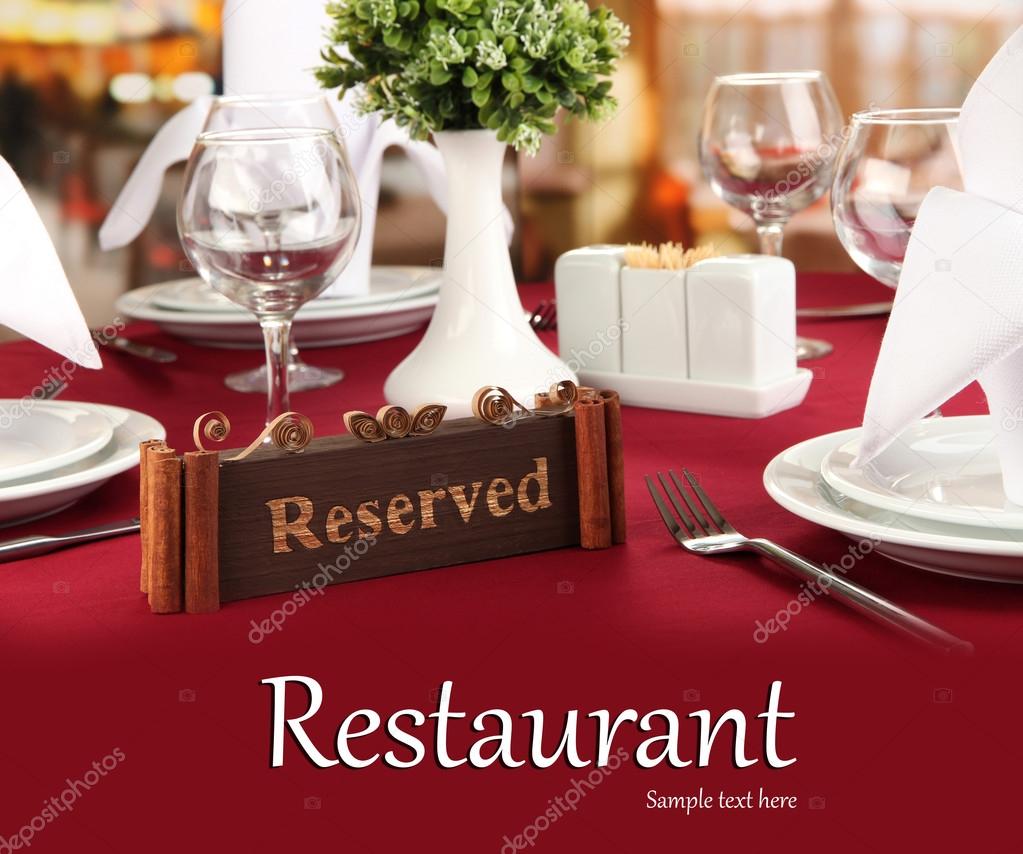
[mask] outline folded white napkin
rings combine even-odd
[[[311,69],[320,63],[319,52],[325,41],[328,21],[323,0],[291,0],[284,11],[280,0],[227,0],[223,10],[223,71],[225,95],[318,92]],[[429,192],[443,211],[447,208],[443,166],[438,150],[427,142],[414,141],[391,121],[382,122],[376,117],[357,114],[352,92],[342,100],[333,103],[359,187],[363,209],[362,229],[358,246],[348,268],[324,294],[339,295],[362,293],[368,289],[383,153],[389,146],[401,147],[424,175]],[[196,136],[201,132],[213,99],[204,98],[190,104],[170,119],[150,143],[99,231],[100,246],[105,249],[120,248],[135,239],[149,220],[157,202],[164,173],[169,166],[187,159]]]
[[[100,368],[102,363],[52,242],[23,185],[5,160],[0,157],[0,323],[85,367]]]
[[[865,465],[896,440],[901,432],[978,378],[987,396],[992,428],[996,430],[1006,494],[1013,502],[1023,504],[1023,157],[1023,27],[1005,43],[974,84],[965,101],[959,123],[958,139],[965,193],[943,188],[933,188],[923,203],[914,226],[889,322],[869,390],[858,462]]]
[[[168,168],[188,158],[195,139],[202,130],[212,101],[208,96],[194,101],[170,118],[160,129],[142,155],[97,233],[102,250],[116,249],[131,243],[143,230],[151,217],[159,198],[165,172]]]

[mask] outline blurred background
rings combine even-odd
[[[610,121],[594,125],[567,123],[534,157],[509,162],[508,196],[518,224],[514,256],[521,279],[547,279],[558,254],[574,246],[602,242],[681,240],[689,244],[711,239],[734,251],[753,247],[749,220],[716,199],[700,176],[695,147],[702,100],[714,75],[734,72],[818,68],[828,72],[846,115],[863,107],[958,106],[978,73],[1003,40],[1023,22],[1023,0],[612,0],[609,4],[632,27],[632,47],[614,85],[621,107]],[[0,0],[0,151],[25,182],[50,231],[91,325],[110,319],[114,298],[124,290],[189,274],[174,225],[181,170],[169,174],[156,215],[140,239],[127,248],[106,254],[98,249],[96,231],[142,150],[167,118],[193,98],[220,91],[220,0]],[[419,175],[396,151],[387,156],[374,253],[375,263],[437,264],[443,254],[444,219],[427,196]],[[786,254],[805,270],[854,269],[836,239],[825,198],[795,217],[786,232]]]

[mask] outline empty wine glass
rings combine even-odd
[[[214,99],[203,128],[205,132],[273,127],[335,128],[338,120],[329,100],[321,93],[270,93],[219,97]],[[309,365],[302,360],[296,343],[293,339],[289,355],[289,382],[291,391],[302,391],[331,386],[345,378],[341,369]],[[268,383],[266,365],[257,368],[233,373],[225,377],[225,384],[234,391],[250,393],[264,393]]]
[[[202,133],[196,141],[187,165],[178,213],[178,229],[186,254],[203,279],[219,292],[255,314],[263,330],[268,371],[267,423],[289,409],[288,360],[292,320],[297,310],[333,282],[349,262],[358,239],[361,221],[358,190],[343,146],[331,130],[303,128],[270,128]]]
[[[782,255],[783,230],[792,215],[818,200],[830,187],[836,152],[841,141],[842,117],[832,88],[824,72],[814,71],[738,74],[716,77],[705,101],[699,143],[699,162],[716,195],[726,202],[753,217],[761,255]],[[803,359],[820,357],[832,351],[829,342],[802,338],[797,340],[797,357]]]
[[[924,197],[935,185],[963,190],[956,139],[959,108],[868,110],[853,114],[850,134],[839,155],[831,198],[832,215],[839,240],[858,267],[893,289],[897,285],[913,225]]]

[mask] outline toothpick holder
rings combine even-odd
[[[560,353],[586,386],[617,388],[625,404],[726,416],[760,418],[797,406],[806,396],[813,372],[797,367],[795,357],[795,272],[787,259],[757,255],[737,255],[703,260],[684,270],[633,268],[624,265],[624,246],[595,246],[574,250],[559,257],[555,270]]]

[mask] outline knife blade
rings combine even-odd
[[[805,308],[797,309],[796,314],[797,318],[810,319],[817,319],[865,317],[885,315],[891,313],[893,304],[890,300],[880,302],[828,307]]]
[[[38,535],[14,539],[0,543],[0,563],[14,561],[45,554],[67,547],[94,541],[138,532],[140,528],[140,519],[132,519],[109,523],[58,536]]]
[[[117,336],[106,340],[107,345],[128,354],[151,361],[164,364],[176,361],[178,356],[173,352],[150,345],[141,344],[121,336]]]

